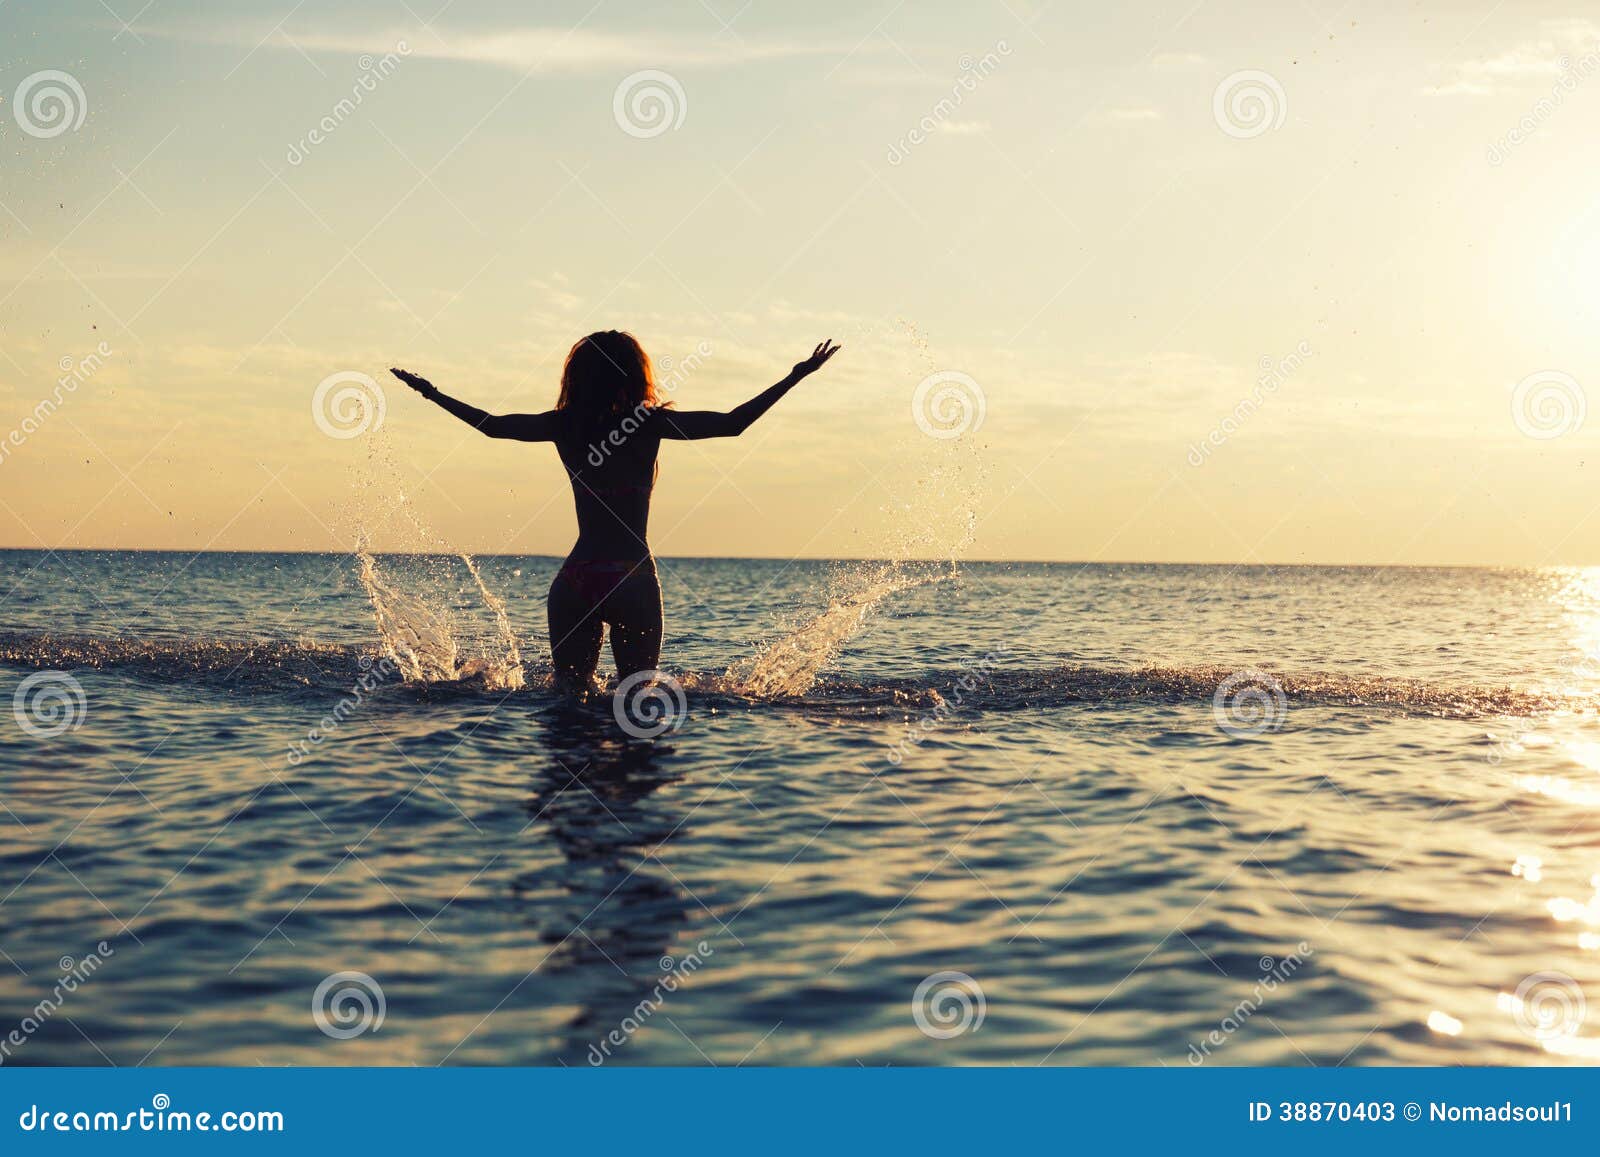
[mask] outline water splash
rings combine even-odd
[[[525,681],[520,648],[502,602],[489,591],[470,556],[460,552],[452,556],[384,556],[383,560],[365,548],[357,550],[359,581],[371,603],[383,653],[395,662],[405,682],[430,683],[476,680],[491,688],[511,690],[522,687]],[[441,591],[452,568],[458,563],[474,581],[482,606],[452,604]],[[470,618],[486,612],[492,623],[489,631],[474,626]]]
[[[520,687],[523,682],[522,661],[519,642],[503,601],[488,588],[475,561],[464,552],[458,556],[475,582],[481,598],[493,615],[496,637],[501,650],[504,666],[508,672],[515,671],[515,681],[506,680],[499,685],[513,688]]]
[[[431,683],[475,680],[492,689],[515,690],[525,683],[520,645],[502,600],[489,589],[475,561],[432,530],[406,490],[387,436],[377,431],[370,436],[367,468],[357,477],[354,515],[358,580],[369,598],[384,654],[394,661],[407,683]],[[380,556],[374,545],[379,538],[397,539],[401,551]]]
[[[949,440],[920,437],[910,421],[910,439],[896,457],[913,464],[913,481],[908,492],[896,494],[890,481],[891,499],[882,509],[887,522],[860,552],[879,560],[836,567],[829,576],[825,609],[793,626],[753,656],[730,665],[721,681],[725,688],[753,698],[803,695],[814,686],[819,673],[868,622],[875,610],[887,600],[903,592],[958,576],[957,560],[969,549],[976,532],[978,498],[986,476],[980,440],[969,435]],[[913,323],[899,318],[895,325],[906,337],[915,356],[906,373],[917,380],[936,367],[925,338]]]
[[[923,565],[892,561],[839,570],[829,582],[829,603],[823,611],[794,628],[755,655],[729,666],[722,683],[732,691],[755,698],[803,695],[812,687],[821,668],[864,626],[874,609],[890,596],[920,586],[942,581],[956,574],[953,564],[946,570],[930,571]]]

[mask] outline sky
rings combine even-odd
[[[400,364],[495,412],[548,409],[568,346],[587,331],[623,327],[641,338],[684,408],[728,408],[775,381],[824,336],[845,349],[740,440],[665,447],[652,542],[662,555],[853,556],[944,551],[959,523],[971,558],[1287,563],[1600,565],[1600,424],[1584,393],[1600,382],[1600,215],[1591,156],[1600,107],[1600,19],[1574,3],[1140,3],[696,3],[250,0],[13,0],[0,6],[0,546],[345,551],[362,529],[361,491],[404,494],[440,537],[472,552],[565,553],[575,532],[566,483],[551,447],[486,440],[408,392],[384,372]]]

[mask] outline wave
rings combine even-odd
[[[104,672],[161,683],[184,683],[223,691],[399,694],[421,699],[433,696],[551,695],[549,667],[527,663],[527,685],[508,690],[494,669],[459,668],[453,678],[418,678],[393,662],[383,647],[278,639],[104,637],[0,632],[0,663],[19,668]],[[1011,711],[1082,705],[1216,703],[1220,694],[1234,695],[1240,672],[1226,667],[1151,665],[1118,667],[1063,663],[1058,665],[934,670],[887,678],[816,676],[801,693],[753,688],[740,673],[680,671],[673,674],[689,696],[717,703],[827,709],[878,714],[894,711],[941,710],[961,712]],[[1386,710],[1449,718],[1533,717],[1559,712],[1594,713],[1600,705],[1593,697],[1507,686],[1454,685],[1372,674],[1252,671],[1250,687],[1271,702]]]
[[[916,587],[938,583],[955,576],[954,564],[930,564],[896,560],[880,563],[863,563],[840,568],[830,577],[827,607],[810,619],[792,628],[750,658],[734,663],[724,672],[720,686],[751,698],[768,699],[783,696],[802,696],[815,685],[820,669],[833,658],[885,600]]]
[[[303,640],[154,637],[104,637],[66,634],[0,632],[0,663],[21,667],[67,671],[98,670],[147,678],[157,682],[197,680],[248,687],[338,687],[382,661],[382,651],[370,646],[352,646]]]

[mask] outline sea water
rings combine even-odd
[[[542,601],[559,559],[461,555],[443,546],[427,555],[0,552],[0,691],[12,709],[0,731],[0,1053],[6,1064],[1166,1064],[1583,1063],[1600,1042],[1600,921],[1600,728],[1600,573],[1559,570],[1261,567],[661,559],[667,613],[664,666],[684,706],[656,739],[625,733],[606,694],[575,704],[549,691]]]

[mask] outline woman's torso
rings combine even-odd
[[[659,440],[648,412],[640,417],[611,415],[587,422],[572,414],[555,442],[572,486],[579,536],[569,555],[570,559],[632,561],[651,556],[647,539],[650,504],[657,470]]]

